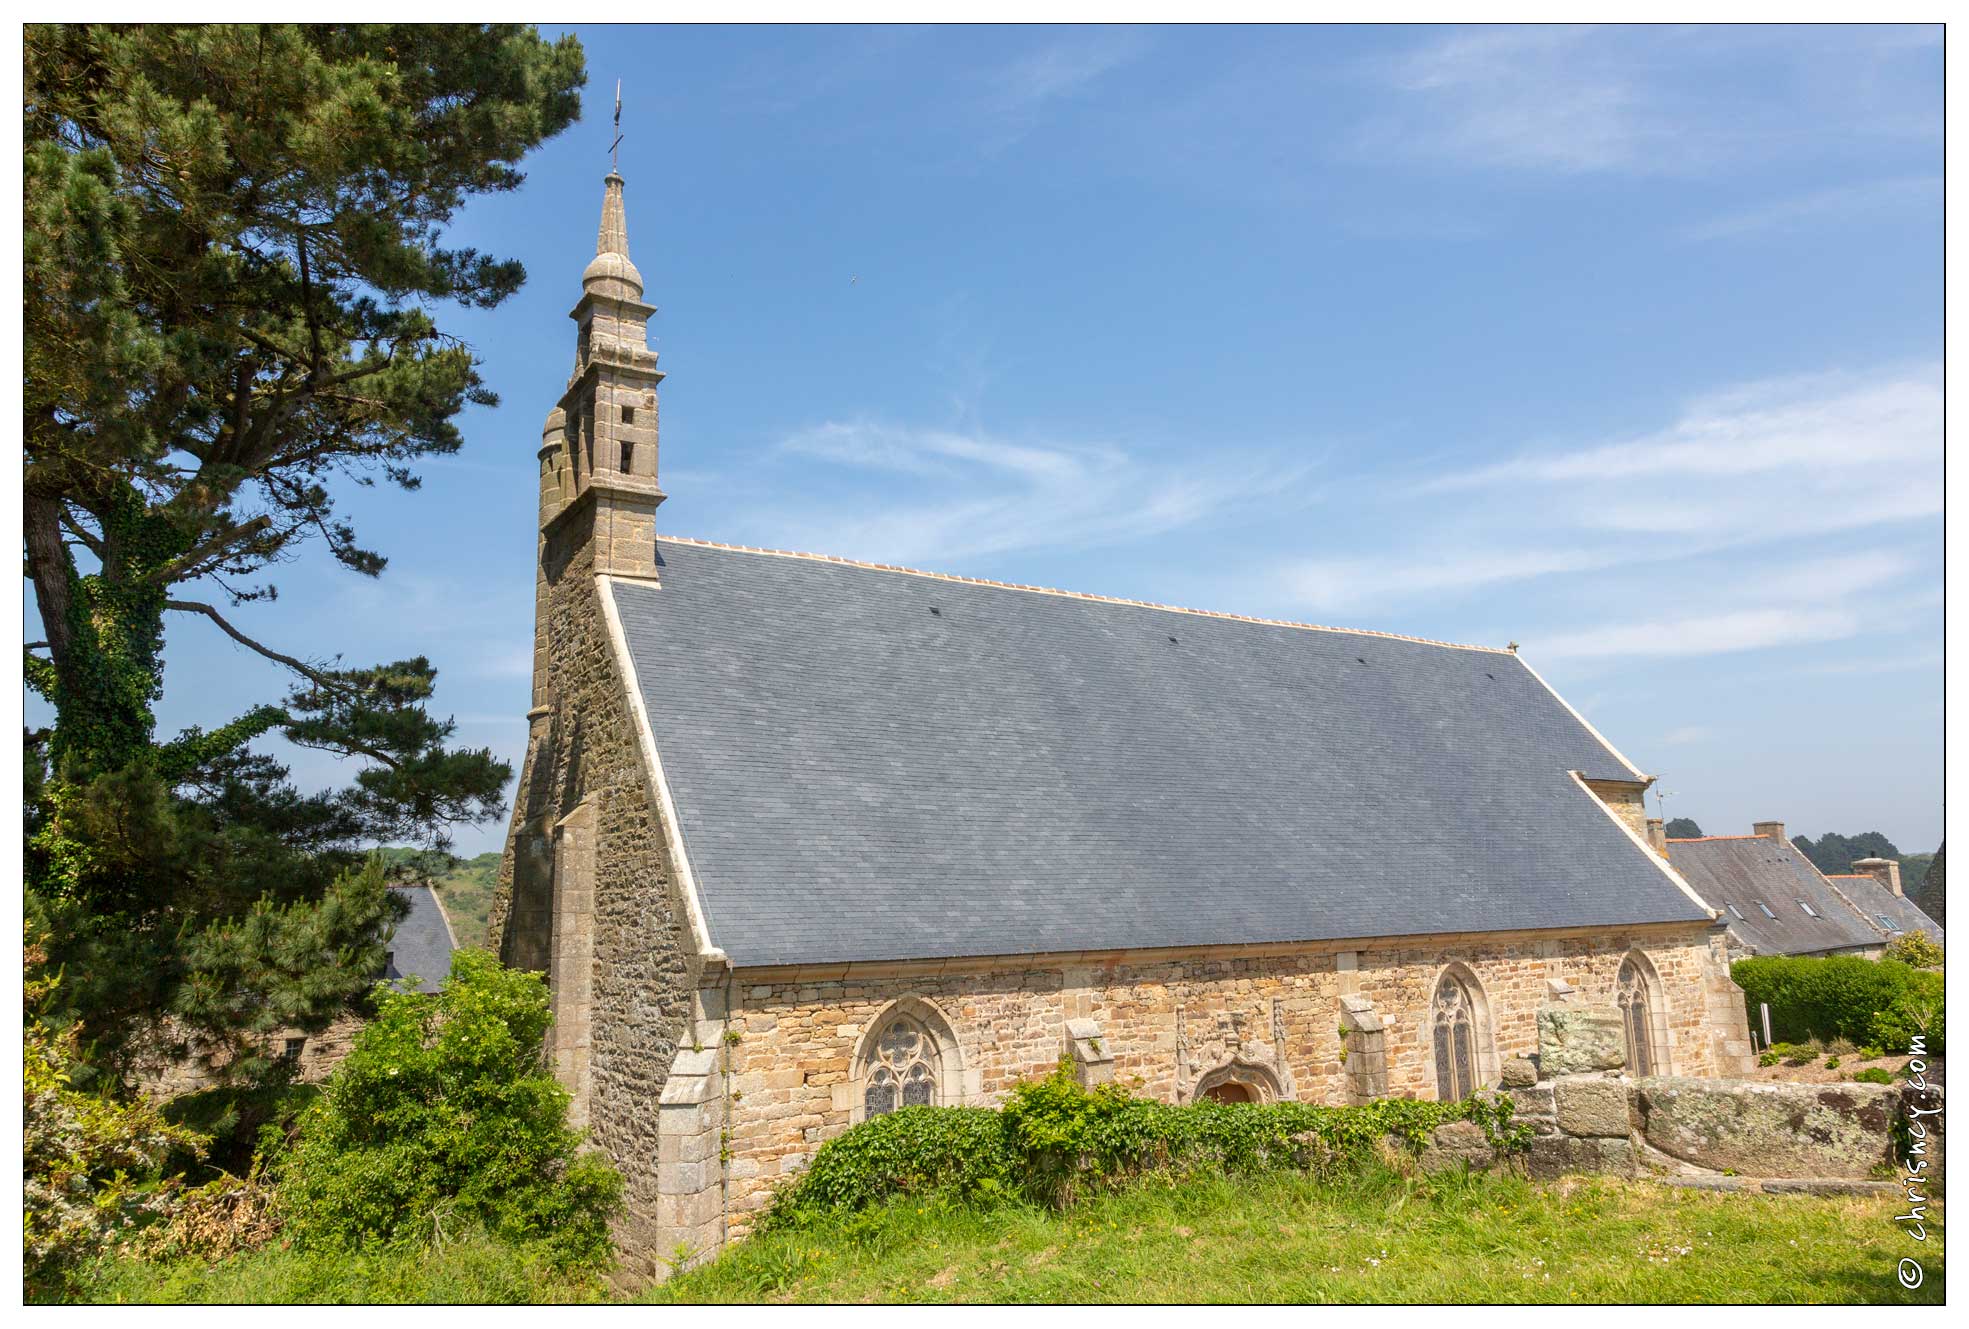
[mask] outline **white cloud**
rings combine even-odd
[[[1137,30],[1104,27],[1054,40],[984,73],[975,111],[991,126],[986,145],[989,151],[1002,151],[1036,128],[1046,113],[1057,103],[1084,96],[1108,73],[1136,59],[1148,45],[1145,36]]]
[[[1403,487],[1388,496],[1415,542],[1386,554],[1291,560],[1273,569],[1272,583],[1281,603],[1293,612],[1382,611],[1405,600],[1460,604],[1525,642],[1535,658],[1586,661],[1608,658],[1696,656],[1842,639],[1899,617],[1912,626],[1939,581],[1939,560],[1911,536],[1917,523],[1940,511],[1942,438],[1939,371],[1925,367],[1864,375],[1824,375],[1745,385],[1694,399],[1665,429],[1536,453]],[[1537,580],[1540,592],[1504,599],[1500,587]],[[1536,631],[1540,618],[1558,630],[1546,637]],[[1881,532],[1862,545],[1859,531]]]
[[[1597,552],[1580,549],[1543,549],[1475,548],[1445,550],[1413,559],[1358,558],[1305,560],[1289,564],[1278,573],[1280,588],[1297,604],[1324,611],[1353,608],[1399,597],[1465,591],[1499,583],[1555,574],[1586,571],[1605,567],[1624,559],[1618,551]]]
[[[756,520],[795,545],[884,562],[922,564],[1036,548],[1076,548],[1118,543],[1171,531],[1294,491],[1310,469],[1221,454],[1207,473],[1144,461],[1109,443],[1065,446],[1015,442],[986,434],[858,422],[830,422],[797,432],[782,444],[783,453],[849,467],[878,469],[904,481],[900,496],[891,485],[878,493],[858,490],[844,503],[802,504],[797,510],[753,514]]]
[[[1821,150],[1825,131],[1883,141],[1928,141],[1938,137],[1940,84],[1931,46],[1886,29],[1842,28],[1834,32],[1742,28],[1521,25],[1440,32],[1393,60],[1377,62],[1372,71],[1395,105],[1358,128],[1355,150],[1374,156],[1421,156],[1467,166],[1561,173],[1611,172],[1690,175],[1712,172],[1741,161],[1805,155]]]
[[[1841,221],[1892,210],[1914,211],[1924,208],[1938,225],[1941,219],[1942,183],[1941,177],[1924,175],[1871,181],[1842,185],[1783,198],[1755,207],[1728,213],[1682,228],[1678,233],[1683,239],[1700,241],[1738,238],[1791,230],[1815,224]]]
[[[1634,161],[1649,133],[1650,119],[1631,80],[1589,57],[1594,45],[1592,29],[1527,26],[1453,33],[1412,52],[1389,68],[1389,84],[1412,101],[1411,114],[1397,112],[1362,129],[1363,147],[1398,148],[1503,166],[1550,168],[1571,171],[1605,169]]]
[[[1675,728],[1660,736],[1656,742],[1666,746],[1686,745],[1703,741],[1711,737],[1713,732],[1709,727],[1697,725],[1688,725]]]
[[[1697,398],[1668,429],[1570,452],[1529,456],[1443,478],[1435,486],[1449,488],[1510,482],[1578,482],[1596,484],[1647,477],[1704,480],[1737,479],[1776,471],[1799,470],[1816,478],[1897,463],[1940,460],[1942,392],[1938,365],[1860,379],[1847,375],[1823,375],[1753,383]]]
[[[1793,608],[1751,608],[1728,612],[1609,626],[1526,641],[1526,654],[1539,660],[1698,656],[1844,638],[1856,635],[1863,623],[1858,613],[1850,610],[1813,610]]]

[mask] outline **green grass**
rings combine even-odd
[[[644,1293],[645,1302],[1548,1302],[1940,1302],[1944,1285],[1940,1207],[1931,1208],[1930,1240],[1918,1246],[1894,1222],[1891,1198],[1718,1195],[1596,1178],[1537,1185],[1514,1177],[1446,1175],[1424,1180],[1381,1173],[1331,1186],[1294,1176],[1172,1182],[1153,1178],[1059,1214],[1021,1206],[982,1210],[903,1202],[806,1229],[751,1238],[712,1263]],[[96,1268],[85,1299],[112,1302],[567,1302],[605,1299],[600,1280],[555,1277],[490,1241],[466,1241],[438,1253],[332,1256],[268,1250],[219,1264],[110,1262]],[[1895,1262],[1906,1253],[1921,1258],[1928,1277],[1921,1291],[1904,1293],[1894,1281]]]
[[[1451,1302],[1939,1302],[1943,1286],[1939,1219],[1922,1251],[1894,1222],[1889,1198],[1718,1195],[1595,1178],[1544,1186],[1509,1177],[1451,1175],[1423,1181],[1382,1174],[1330,1187],[1296,1177],[1170,1183],[1153,1180],[1059,1215],[1021,1207],[982,1211],[899,1204],[823,1227],[753,1238],[713,1262],[645,1295],[655,1302]],[[1910,1253],[1925,1257],[1926,1286],[1910,1295],[1895,1284],[1895,1262]]]
[[[596,1301],[606,1296],[600,1278],[556,1275],[498,1241],[476,1238],[457,1242],[440,1251],[387,1250],[368,1254],[329,1254],[268,1248],[208,1266],[197,1259],[149,1263],[130,1260],[107,1260],[92,1269],[77,1300],[113,1304],[515,1304]]]

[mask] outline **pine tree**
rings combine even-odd
[[[166,1009],[213,1036],[244,1035],[272,1009],[317,1028],[369,980],[377,936],[396,909],[386,889],[353,869],[365,841],[417,838],[442,846],[447,826],[499,816],[510,768],[487,751],[450,748],[454,725],[427,710],[437,672],[423,657],[355,669],[266,645],[235,620],[237,610],[278,594],[267,573],[317,540],[347,570],[373,578],[386,566],[334,507],[338,484],[418,486],[417,462],[458,451],[460,409],[494,402],[469,348],[439,328],[434,308],[498,305],[524,280],[519,263],[443,245],[443,227],[467,199],[520,184],[519,159],[577,118],[584,71],[580,45],[517,26],[31,25],[24,74],[24,559],[44,637],[26,649],[27,684],[54,707],[52,728],[26,736],[29,906],[50,926],[49,957],[65,976],[57,1005],[112,1076],[126,1067],[131,1039]],[[219,631],[292,672],[295,687],[211,731],[155,735],[167,622]],[[268,732],[358,760],[350,788],[303,796],[277,761],[246,746]]]

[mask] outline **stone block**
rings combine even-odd
[[[1506,1088],[1519,1088],[1533,1086],[1538,1081],[1538,1066],[1527,1057],[1514,1057],[1504,1060],[1500,1072],[1500,1084]]]
[[[1535,1137],[1531,1142],[1528,1163],[1529,1174],[1536,1179],[1550,1179],[1569,1174],[1602,1173],[1630,1177],[1635,1174],[1634,1150],[1626,1139],[1582,1138],[1561,1134]]]
[[[1556,1099],[1554,1085],[1549,1082],[1530,1086],[1505,1088],[1504,1092],[1514,1101],[1514,1116],[1521,1118],[1538,1119],[1553,1119],[1556,1115]]]
[[[678,1051],[672,1061],[670,1073],[672,1077],[706,1076],[716,1072],[718,1055],[715,1048],[707,1047],[700,1050],[685,1048]]]
[[[1635,1082],[1634,1106],[1637,1126],[1650,1146],[1676,1159],[1710,1169],[1769,1178],[1862,1179],[1891,1157],[1897,1087],[1855,1084],[1798,1084],[1649,1076]]]
[[[1423,1172],[1433,1172],[1461,1166],[1477,1169],[1489,1168],[1497,1159],[1496,1151],[1481,1128],[1469,1121],[1455,1121],[1436,1128],[1417,1160],[1417,1165]]]
[[[1546,1078],[1622,1068],[1626,1055],[1623,1022],[1617,1009],[1564,1004],[1545,1004],[1537,1012],[1540,1074]]]
[[[1626,1138],[1631,1132],[1627,1081],[1616,1078],[1577,1076],[1559,1080],[1554,1083],[1557,1125],[1566,1133],[1582,1137]]]

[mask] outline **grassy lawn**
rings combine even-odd
[[[1420,1181],[1385,1175],[1329,1187],[1292,1177],[1173,1184],[1154,1180],[1059,1215],[1021,1208],[985,1212],[897,1206],[816,1231],[757,1238],[646,1296],[649,1301],[1209,1302],[1940,1302],[1944,1285],[1939,1217],[1922,1251],[1890,1218],[1898,1209],[1886,1198],[1718,1195],[1593,1178],[1541,1186],[1514,1178],[1446,1176]],[[1919,1293],[1904,1293],[1895,1282],[1895,1264],[1904,1253],[1920,1256],[1928,1278]]]
[[[997,1302],[1940,1302],[1944,1287],[1939,1206],[1931,1210],[1930,1239],[1920,1247],[1890,1220],[1898,1208],[1885,1198],[1717,1195],[1592,1178],[1541,1186],[1517,1178],[1449,1175],[1422,1181],[1388,1174],[1328,1186],[1289,1176],[1176,1183],[1154,1179],[1060,1214],[1017,1206],[983,1211],[899,1204],[808,1231],[754,1238],[709,1265],[643,1294],[645,1302],[860,1301]],[[556,1278],[492,1244],[466,1241],[435,1254],[322,1257],[272,1249],[216,1265],[113,1262],[95,1271],[88,1299],[113,1302],[474,1302],[593,1301],[606,1297],[599,1280]],[[1904,1253],[1921,1257],[1928,1278],[1920,1291],[1906,1294],[1894,1282],[1895,1263]]]

